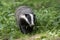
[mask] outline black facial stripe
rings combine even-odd
[[[25,14],[26,17],[30,23],[31,25],[31,16],[29,14]]]

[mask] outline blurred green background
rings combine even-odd
[[[36,34],[40,34],[41,32],[42,35],[47,33],[46,32],[50,34],[51,36],[52,34],[55,35],[60,36],[60,0],[0,0],[0,40],[5,40],[9,39],[10,40],[14,40],[19,38],[24,39],[22,38],[26,37],[26,35],[21,33],[19,29],[16,24],[15,13],[16,8],[23,5],[30,6],[33,10],[36,16],[36,24],[34,30],[32,34],[28,34],[27,36],[33,35]],[[42,40],[44,37],[41,39]],[[36,40],[38,40],[37,38]],[[49,35],[49,37],[50,37],[50,36]],[[48,38],[47,37],[47,39],[48,39]],[[52,39],[51,38],[51,40],[52,40]]]

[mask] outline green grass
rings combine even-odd
[[[48,37],[47,36],[46,40],[50,40],[50,37],[54,36],[52,34],[55,33],[54,35],[55,37],[56,33],[60,38],[60,0],[0,0],[0,38],[1,40],[6,39],[12,40],[20,38],[22,39],[24,39],[22,38],[27,36],[27,37],[37,34],[46,34],[47,30],[49,34],[51,31],[51,34],[52,36],[47,35]],[[19,29],[16,24],[15,13],[15,9],[20,6],[23,5],[30,6],[33,10],[36,16],[36,24],[34,30],[32,34],[28,34],[26,35],[21,33]],[[44,38],[43,36],[41,40]],[[40,39],[35,39],[38,40]],[[52,39],[51,38],[51,40],[52,40]]]

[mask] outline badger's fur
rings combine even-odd
[[[22,6],[18,7],[16,11],[16,15],[17,23],[20,28],[22,33],[27,33],[32,31],[33,29],[33,27],[35,23],[35,15],[32,10],[32,9],[26,6]]]

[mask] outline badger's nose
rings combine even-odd
[[[31,26],[34,26],[34,24],[31,24]]]

